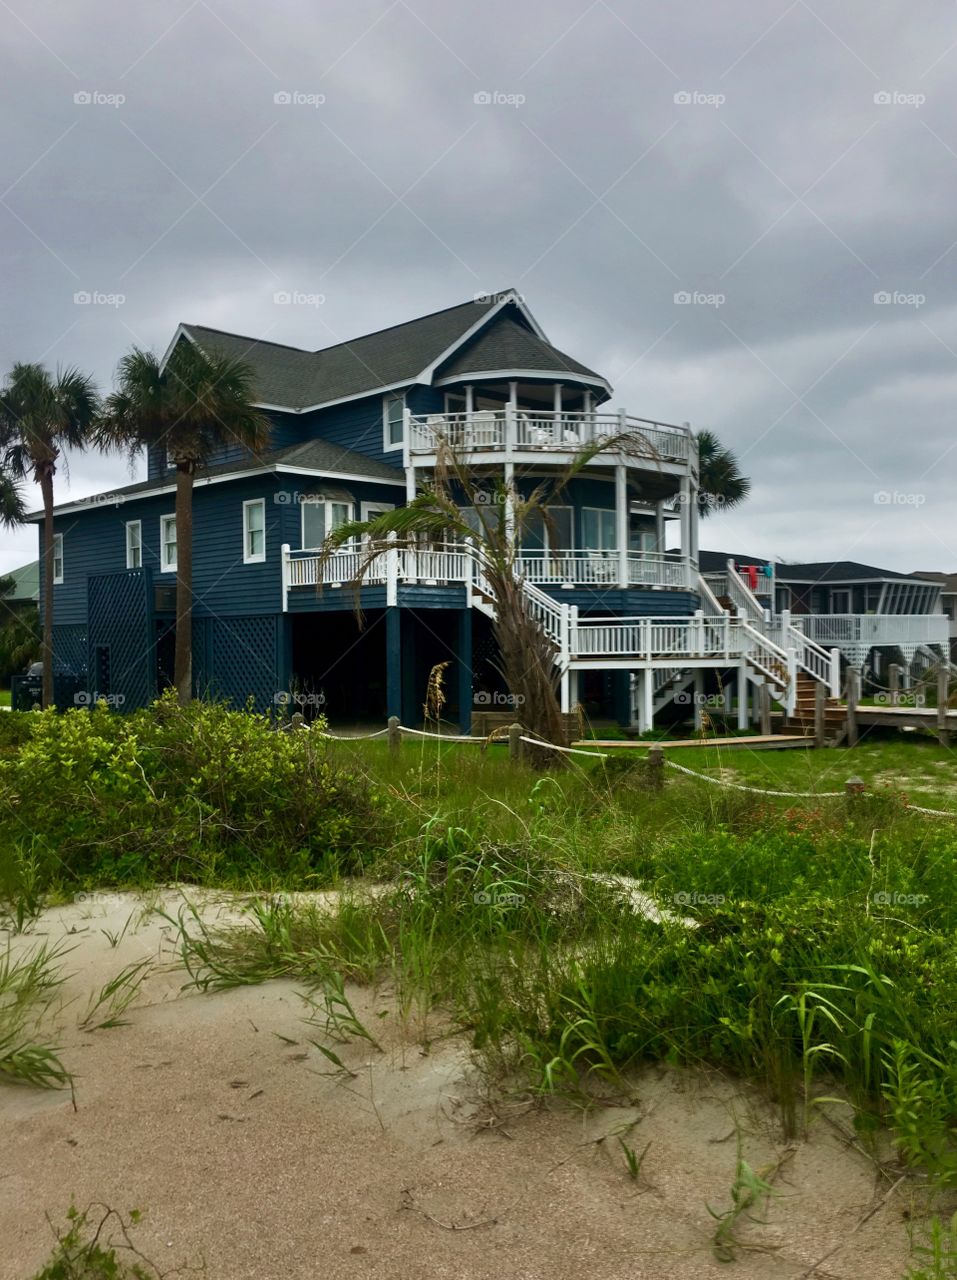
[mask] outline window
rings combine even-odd
[[[176,519],[175,515],[167,515],[160,518],[160,572],[177,572],[177,542]]]
[[[53,541],[53,576],[55,584],[62,584],[64,580],[64,567],[63,534],[54,534]]]
[[[318,549],[333,530],[352,519],[353,505],[351,501],[318,494],[306,496],[301,505],[301,525],[302,549]]]
[[[126,569],[142,569],[142,531],[141,520],[127,522],[125,526],[126,534]]]
[[[256,499],[243,502],[243,557],[244,563],[264,562],[266,558],[265,541],[265,499]]]
[[[464,393],[456,392],[446,392],[445,397],[445,412],[448,414],[463,414],[466,412],[467,400]]]
[[[384,396],[383,410],[384,448],[387,450],[401,447],[404,441],[404,427],[405,393]]]
[[[176,465],[175,459],[171,455],[168,446],[165,446],[163,452],[163,457],[166,469],[173,469]]]
[[[542,556],[546,550],[550,552],[565,552],[573,550],[574,546],[572,508],[567,506],[550,506],[545,514],[541,509],[531,512],[522,533],[522,551],[524,555]]]
[[[586,508],[582,508],[582,540],[585,549],[611,552],[617,549],[616,526],[616,512],[612,509]]]

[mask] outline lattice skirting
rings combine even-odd
[[[275,707],[285,689],[281,619],[274,615],[264,616],[194,619],[194,683],[197,696],[227,701],[238,707],[245,706],[252,697],[254,709],[263,712]]]
[[[85,680],[87,672],[87,628],[85,624],[77,625],[54,625],[53,630],[53,646],[55,663],[62,663]]]

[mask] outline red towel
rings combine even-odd
[[[747,577],[749,586],[752,591],[756,590],[758,574],[757,566],[753,565],[748,565],[746,568]]]

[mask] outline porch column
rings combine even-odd
[[[613,704],[615,718],[619,725],[624,728],[630,724],[631,710],[630,672],[617,670],[612,673],[612,682]]]
[[[555,383],[553,391],[553,408],[557,421],[561,414],[562,410],[562,403],[563,383]]]
[[[699,554],[698,537],[699,518],[698,513],[698,486],[692,482],[689,486],[689,534],[688,555],[697,563]]]
[[[691,500],[692,496],[690,476],[686,475],[680,479],[679,503],[680,525],[680,549],[683,560],[687,566],[690,556],[691,534]],[[690,571],[689,573],[689,586],[690,584]]]
[[[629,585],[628,536],[628,507],[626,466],[620,461],[615,467],[615,500],[619,587],[626,590]]]
[[[401,616],[399,607],[394,606],[386,608],[386,686],[387,716],[397,716],[401,721],[402,713]]]
[[[643,733],[651,730],[654,726],[654,712],[653,695],[654,691],[653,672],[652,668],[647,668],[640,674],[641,684],[641,714],[639,718],[639,731]]]
[[[468,736],[471,732],[472,706],[473,695],[472,688],[473,671],[472,638],[472,611],[468,607],[459,611],[457,622],[457,681],[460,733]]]
[[[664,516],[664,503],[660,500],[655,503],[655,524],[656,550],[659,555],[664,553],[665,549],[666,535],[666,528]]]
[[[506,534],[509,544],[513,544],[515,536],[514,495],[514,463],[507,460],[504,464],[505,500],[505,524]]]
[[[747,729],[749,725],[747,698],[748,694],[747,678],[743,661],[738,665],[737,678],[737,729],[742,730]]]
[[[508,450],[519,445],[518,402],[517,381],[509,381],[509,394],[506,409],[506,449]],[[529,440],[523,439],[520,444],[527,445]]]
[[[703,722],[702,716],[704,700],[704,671],[697,668],[694,673],[693,687],[694,693],[693,721],[695,730],[701,730]]]
[[[465,391],[465,400],[466,404],[465,411],[467,415],[471,415],[474,410],[474,390],[472,384],[467,384],[464,389]]]

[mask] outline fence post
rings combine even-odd
[[[850,665],[847,670],[847,702],[846,706],[847,744],[850,748],[858,744],[857,708],[859,703],[861,678],[859,669]]]
[[[664,755],[661,745],[653,744],[649,749],[647,759],[647,775],[649,788],[658,791],[663,789],[664,783]]]
[[[511,764],[520,764],[522,757],[522,752],[523,744],[521,740],[522,732],[522,727],[519,723],[514,723],[509,726],[508,733],[508,740],[509,760]]]
[[[394,757],[398,754],[401,743],[401,733],[399,727],[400,722],[398,717],[393,715],[388,719],[388,743],[390,755]]]
[[[760,733],[764,736],[771,736],[771,699],[769,686],[765,683],[758,688],[759,705]]]
[[[825,686],[819,681],[815,681],[814,728],[815,746],[820,748],[825,746],[825,716],[827,693]]]
[[[845,803],[849,811],[852,811],[859,797],[863,795],[865,791],[865,784],[862,779],[855,775],[847,779],[845,783]]]
[[[937,691],[937,730],[939,743],[943,746],[949,746],[950,742],[947,713],[948,709],[949,687],[949,664],[943,660],[938,672]]]
[[[901,669],[900,664],[890,664],[888,673],[889,679],[890,701],[890,706],[897,706],[899,702],[900,681]]]

